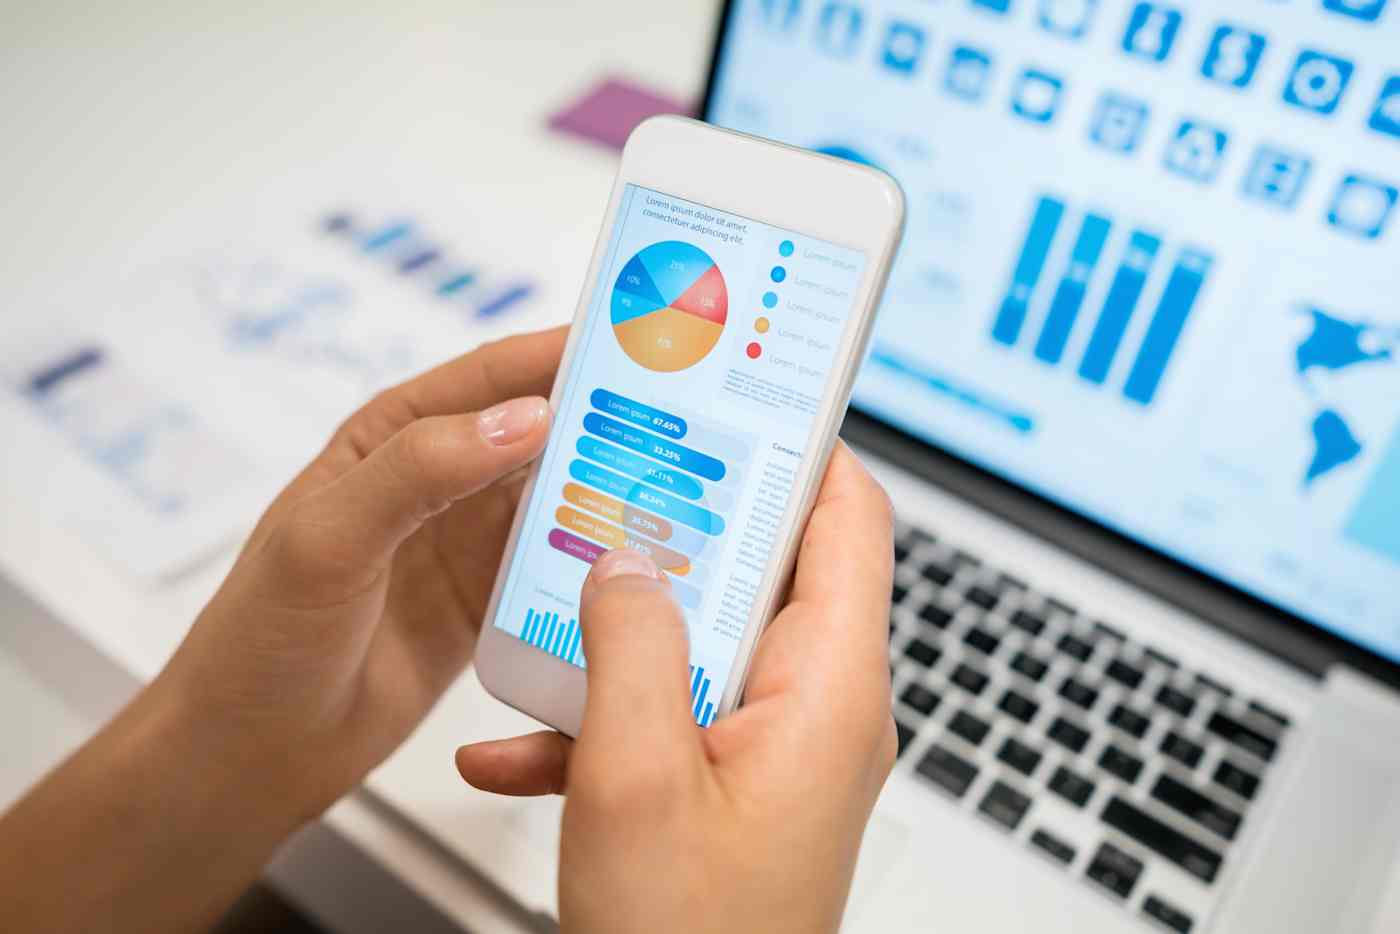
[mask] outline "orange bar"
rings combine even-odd
[[[572,482],[564,487],[563,496],[567,502],[622,525],[628,529],[660,541],[666,541],[671,538],[673,529],[669,521],[644,510],[622,503],[614,498]]]
[[[685,576],[691,569],[688,558],[674,550],[627,533],[622,529],[567,506],[560,506],[556,512],[556,520],[561,527],[572,531],[608,548],[627,547],[649,555],[659,568],[678,576]]]

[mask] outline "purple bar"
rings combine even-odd
[[[548,539],[550,545],[560,551],[573,556],[590,564],[597,560],[607,549],[557,528],[550,531]]]

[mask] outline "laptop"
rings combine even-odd
[[[845,434],[888,485],[900,517],[889,651],[901,755],[868,832],[846,925],[855,931],[1138,932],[1371,932],[1400,925],[1400,178],[1400,0],[904,0],[738,0],[724,9],[702,113],[711,122],[883,167],[904,185],[910,220]]]

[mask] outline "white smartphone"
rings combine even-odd
[[[692,704],[696,723],[706,727],[738,706],[755,641],[784,598],[798,543],[832,450],[903,226],[904,199],[895,181],[873,168],[674,117],[658,117],[640,124],[628,141],[552,394],[555,423],[546,450],[534,466],[517,512],[476,655],[479,678],[492,695],[567,734],[578,735],[587,687],[578,614],[580,590],[592,561],[611,548],[645,550],[667,574],[690,631]]]

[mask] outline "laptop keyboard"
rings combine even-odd
[[[1189,932],[1212,901],[1218,879],[1290,724],[1288,718],[1257,700],[1244,698],[1223,679],[1188,669],[1164,651],[1129,638],[1109,622],[1082,614],[1074,607],[919,529],[901,524],[897,531],[890,651],[900,756],[932,790],[962,803],[1001,830],[1167,931]],[[1189,899],[1153,889],[1155,879],[1172,892],[1189,891]]]

